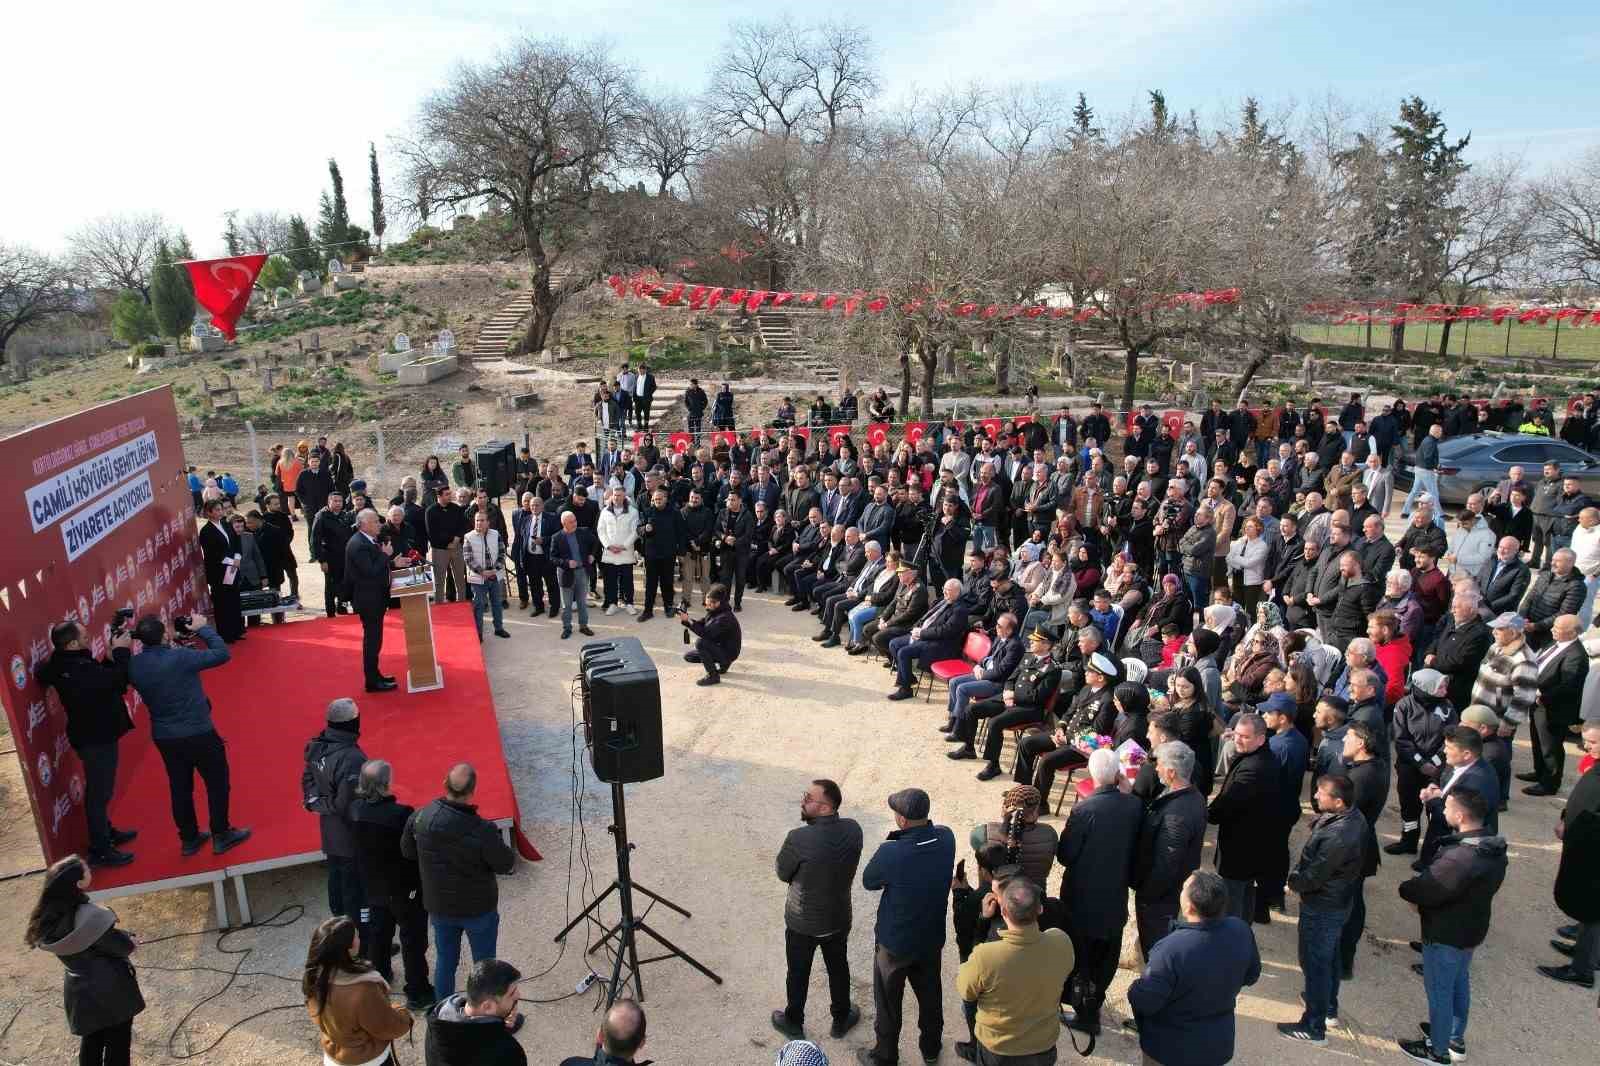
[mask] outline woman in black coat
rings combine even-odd
[[[1169,680],[1168,709],[1179,714],[1180,732],[1179,739],[1189,746],[1195,757],[1195,767],[1191,783],[1201,795],[1209,796],[1213,786],[1215,763],[1215,749],[1213,743],[1213,733],[1219,722],[1207,699],[1202,676],[1194,666],[1187,666]]]
[[[79,1066],[126,1066],[130,1061],[132,1020],[145,1006],[130,957],[136,944],[130,935],[116,927],[116,913],[91,903],[85,892],[91,882],[90,869],[81,858],[71,855],[48,868],[40,896],[29,919],[25,935],[26,944],[58,956],[65,968],[64,997],[69,1030],[80,1037]]]

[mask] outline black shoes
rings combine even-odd
[[[507,631],[503,629],[494,629],[494,636],[502,638],[508,638],[512,635]]]
[[[397,683],[397,678],[392,675],[385,675],[379,674],[380,679],[386,682],[393,683]]]
[[[969,744],[948,753],[947,758],[958,761],[963,760],[974,760],[978,757],[975,748]]]
[[[181,854],[185,857],[190,857],[197,853],[206,842],[212,838],[210,833],[200,832],[193,838],[181,841]]]
[[[822,641],[820,646],[825,649],[838,647],[842,644],[837,636],[830,634],[826,640]]]
[[[790,1022],[784,1009],[777,1009],[772,1012],[770,1019],[772,1027],[782,1035],[791,1040],[801,1040],[805,1038],[803,1026]]]
[[[1574,957],[1576,945],[1559,939],[1551,939],[1550,946],[1557,952],[1569,958]]]
[[[1592,989],[1594,985],[1594,978],[1592,974],[1582,974],[1569,965],[1555,966],[1540,965],[1535,968],[1541,974],[1556,981],[1575,985],[1587,989]]]
[[[831,632],[825,631],[812,637],[813,642],[821,643],[827,640],[831,637]]]
[[[886,697],[892,701],[900,701],[910,699],[915,695],[909,687],[899,686]]]
[[[696,681],[697,686],[708,687],[716,685],[720,683],[720,675],[716,674],[709,674],[702,677]]]
[[[1466,1048],[1464,1040],[1452,1039],[1449,1043],[1449,1056],[1452,1062],[1464,1061],[1466,1057]],[[1419,1027],[1424,1036],[1431,1036],[1431,1026],[1429,1022],[1419,1022]]]
[[[641,623],[649,621],[654,617],[653,611],[646,609],[637,617],[637,621]]]
[[[580,625],[577,631],[586,636],[594,636],[595,634],[593,630],[587,625]]]
[[[1001,775],[1002,771],[997,763],[991,762],[976,774],[977,781],[987,781],[992,779]]]
[[[113,847],[102,850],[90,850],[86,857],[88,864],[95,868],[107,868],[124,866],[133,862],[135,858],[133,854],[121,851]]]
[[[1398,1040],[1397,1044],[1400,1051],[1408,1057],[1418,1062],[1434,1064],[1449,1064],[1454,1060],[1448,1055],[1442,1057],[1434,1055],[1430,1043],[1425,1039],[1417,1040]]]
[[[115,847],[130,843],[136,839],[138,835],[137,830],[119,830],[113,827],[110,832],[110,836],[111,844]]]
[[[834,1039],[841,1039],[856,1025],[861,1021],[862,1016],[860,1010],[856,1006],[852,1005],[846,1017],[842,1019],[834,1019],[830,1031],[830,1036]]]
[[[1556,936],[1566,940],[1576,941],[1581,933],[1581,926],[1578,922],[1557,927]]]
[[[1534,772],[1520,772],[1514,775],[1516,780],[1528,783],[1537,783],[1540,779],[1538,774]]]
[[[397,681],[385,679],[380,679],[379,681],[367,684],[364,689],[370,693],[384,692],[394,690],[397,686]]]
[[[846,647],[847,654],[851,656],[858,656],[864,654],[869,650],[866,645],[857,643],[851,643]]]
[[[699,652],[692,650],[683,653],[683,657],[686,662],[695,663],[700,663],[702,660]]]
[[[1529,796],[1540,797],[1547,797],[1557,795],[1558,789],[1543,783],[1537,783],[1523,788],[1522,793]]]
[[[1403,832],[1400,839],[1385,846],[1383,850],[1388,855],[1417,854],[1419,849],[1420,830],[1408,830]]]
[[[561,639],[565,640],[571,638],[572,634],[572,629],[563,629],[561,635]]]
[[[251,835],[251,830],[247,828],[233,828],[216,835],[213,840],[213,854],[220,855],[224,853],[247,840]]]

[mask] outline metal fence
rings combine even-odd
[[[419,473],[428,455],[437,455],[447,471],[461,443],[476,448],[488,440],[510,441],[521,449],[531,432],[528,421],[509,418],[490,429],[479,428],[469,433],[462,427],[443,425],[435,429],[386,428],[381,422],[336,426],[308,422],[286,423],[245,423],[242,429],[231,431],[215,430],[184,435],[185,463],[197,466],[201,472],[231,473],[239,481],[244,495],[253,495],[257,485],[271,484],[270,453],[273,444],[294,447],[302,440],[314,445],[319,437],[327,437],[330,446],[342,442],[358,478],[368,481],[376,494],[389,495],[403,477]]]

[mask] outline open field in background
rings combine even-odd
[[[1525,357],[1571,359],[1600,359],[1600,326],[1572,328],[1564,323],[1558,332],[1554,323],[1543,326],[1508,321],[1497,326],[1489,322],[1474,323],[1459,322],[1452,324],[1449,351],[1451,356]],[[1310,343],[1365,347],[1368,328],[1363,324],[1308,323],[1295,326],[1295,336]],[[1437,355],[1441,326],[1435,323],[1411,323],[1406,326],[1405,347],[1408,352]],[[1372,330],[1372,357],[1381,359],[1388,350],[1389,326],[1374,324]]]

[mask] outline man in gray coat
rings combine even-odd
[[[803,1023],[811,971],[816,949],[821,948],[830,986],[833,1039],[840,1039],[862,1018],[859,1009],[851,1003],[847,943],[852,920],[851,890],[863,847],[863,831],[856,821],[837,815],[843,799],[838,785],[830,779],[814,779],[801,798],[800,815],[804,825],[789,832],[776,858],[777,877],[789,886],[785,908],[787,972],[787,1008],[772,1011],[772,1027],[790,1039],[804,1039]]]

